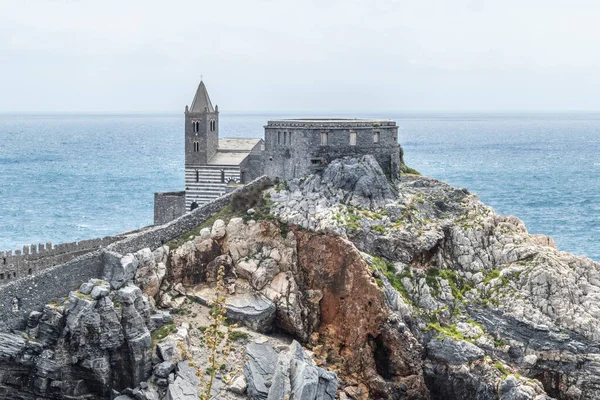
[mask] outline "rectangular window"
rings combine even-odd
[[[277,135],[277,144],[280,145],[281,143],[281,132],[278,132]]]
[[[283,143],[285,146],[287,143],[287,132],[284,132],[284,136]]]
[[[373,134],[373,143],[379,143],[380,141],[380,132],[378,131],[374,131]]]
[[[316,159],[311,159],[311,165],[321,165],[323,163],[322,159],[318,158]]]
[[[327,146],[328,144],[328,132],[321,132],[321,146]]]
[[[350,132],[350,146],[356,146],[357,139],[357,135],[356,131],[352,130]]]

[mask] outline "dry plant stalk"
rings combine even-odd
[[[219,265],[217,281],[217,285],[215,291],[215,300],[209,304],[211,308],[209,313],[211,322],[204,332],[204,341],[209,351],[208,366],[206,369],[207,377],[201,368],[197,368],[196,375],[200,377],[200,389],[199,400],[210,400],[216,398],[224,388],[224,385],[216,394],[211,395],[216,376],[216,372],[220,369],[221,365],[225,365],[227,358],[232,351],[233,345],[230,336],[232,330],[237,326],[233,324],[227,325],[225,301],[224,293],[226,293],[224,281],[224,267]],[[238,367],[224,375],[221,379],[226,385],[230,385],[235,375],[240,371]]]

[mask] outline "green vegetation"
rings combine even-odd
[[[466,292],[472,289],[472,285],[470,282],[466,282],[463,278],[457,275],[455,271],[448,269],[429,268],[425,279],[428,286],[430,287],[434,294],[438,294],[440,288],[438,280],[438,277],[446,280],[450,287],[453,297],[458,301],[462,301]]]
[[[211,228],[214,223],[217,219],[221,219],[227,222],[230,219],[237,216],[235,211],[232,208],[231,204],[222,208],[220,211],[209,218],[203,223],[197,227],[181,235],[176,238],[169,241],[165,244],[169,247],[170,252],[176,249],[189,240],[193,237],[198,236],[200,232],[203,228]]]
[[[232,341],[245,340],[249,338],[249,335],[246,333],[241,331],[235,330],[229,334],[229,340]]]
[[[406,164],[402,163],[400,167],[400,171],[402,174],[406,174],[421,175],[418,171],[414,169],[407,166]]]
[[[494,362],[494,367],[500,371],[504,377],[508,376],[510,373],[510,372],[505,365],[498,361]]]
[[[455,324],[446,327],[442,326],[437,322],[432,322],[426,326],[425,331],[427,332],[433,330],[439,333],[439,336],[443,337],[447,337],[451,338],[455,340],[465,340],[463,334],[458,331]]]
[[[411,299],[407,290],[402,283],[402,279],[406,277],[411,278],[413,277],[412,273],[409,267],[407,267],[403,270],[401,274],[396,274],[395,268],[391,262],[386,261],[382,258],[374,256],[372,261],[374,269],[382,274],[387,279],[391,286],[401,294],[409,304],[412,304],[412,299]],[[376,278],[378,284],[381,288],[384,285],[380,278]]]
[[[386,230],[384,226],[378,224],[376,225],[371,226],[371,229],[376,232],[382,234],[382,235],[386,233]]]
[[[189,240],[194,236],[198,236],[200,232],[203,228],[210,228],[217,219],[221,219],[227,223],[231,218],[240,216],[245,219],[264,219],[269,216],[271,201],[269,196],[263,196],[263,191],[269,187],[273,186],[272,182],[268,181],[259,186],[254,186],[248,190],[244,190],[234,193],[229,204],[224,207],[217,213],[213,215],[197,227],[173,239],[166,243],[171,251],[176,249]],[[254,215],[250,216],[246,213],[249,208],[253,208],[257,211]]]
[[[351,209],[349,206],[348,212],[345,216],[345,223],[347,228],[352,229],[358,230],[361,228],[360,221],[361,220],[360,216],[356,214],[353,212],[354,210],[351,211]]]
[[[153,348],[154,348],[157,342],[163,339],[170,334],[173,333],[177,332],[177,328],[176,328],[174,323],[173,322],[169,322],[164,325],[153,332],[152,331],[151,338],[152,338]]]
[[[90,300],[90,301],[94,299],[90,296],[91,295],[81,293],[80,291],[76,291],[75,294],[76,297],[80,299]]]

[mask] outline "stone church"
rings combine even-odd
[[[219,110],[217,105],[213,106],[204,82],[200,81],[190,108],[185,106],[185,191],[177,192],[155,193],[154,224],[165,223],[217,198],[238,186],[249,182],[263,175],[288,180],[321,170],[333,159],[346,156],[374,155],[390,179],[398,178],[400,164],[400,146],[398,142],[398,128],[395,122],[390,120],[346,119],[294,119],[270,120],[265,127],[264,140],[259,138],[219,138]]]

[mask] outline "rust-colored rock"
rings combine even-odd
[[[308,288],[321,291],[323,295],[320,305],[321,319],[319,329],[319,342],[324,346],[328,358],[334,362],[340,360],[341,375],[353,375],[368,386],[372,398],[394,398],[398,395],[408,395],[412,398],[429,398],[422,375],[421,346],[408,330],[402,332],[388,320],[390,313],[385,303],[383,293],[372,276],[368,266],[352,243],[340,237],[323,235],[298,231],[297,235],[298,239],[298,257],[300,269],[305,277],[304,285]]]

